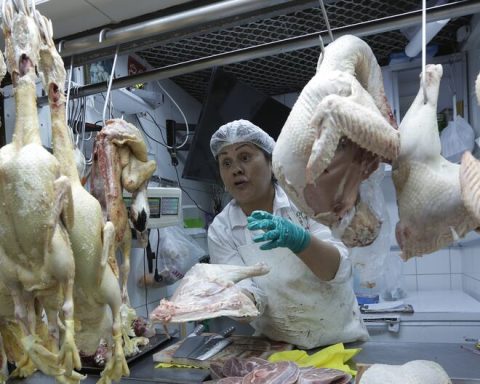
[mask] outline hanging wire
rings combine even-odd
[[[119,50],[119,46],[117,45],[112,65],[111,73],[110,74],[108,86],[107,91],[105,98],[105,101],[103,109],[102,118],[103,124],[105,127],[106,117],[107,105],[109,104],[108,100],[109,101],[111,89],[112,84],[115,71],[115,68]],[[112,113],[112,104],[110,104],[110,116]]]
[[[427,104],[427,100],[426,79],[426,0],[422,0],[422,85],[424,100],[424,104]]]
[[[65,122],[68,127],[69,125],[69,107],[70,93],[72,81],[73,67],[73,57],[72,55],[70,62],[69,74],[68,79],[67,88],[66,101],[66,105],[67,111],[66,109],[65,117],[66,121]],[[72,143],[76,142],[75,141],[73,136],[74,136],[73,132],[72,127],[69,127],[69,135]]]
[[[327,28],[328,33],[330,38],[330,42],[333,42],[334,40],[333,34],[330,25],[328,17],[325,6],[324,5],[323,0],[319,0],[319,2],[324,20]],[[323,56],[325,50],[325,46],[321,34],[319,34],[319,38],[321,51]]]
[[[334,40],[333,34],[331,29],[328,17],[325,6],[324,5],[323,0],[319,0],[323,16],[325,22],[329,35],[331,42],[335,41]]]

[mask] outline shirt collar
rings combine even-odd
[[[232,228],[239,227],[246,227],[247,223],[247,218],[243,211],[237,203],[235,199],[232,199],[231,204],[231,213],[230,217]],[[282,208],[286,208],[290,206],[289,200],[286,194],[281,187],[276,184],[275,187],[275,195],[273,203],[273,213],[277,216]]]

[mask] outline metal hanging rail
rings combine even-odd
[[[313,33],[247,48],[206,57],[159,68],[138,74],[118,78],[113,80],[112,89],[124,88],[131,85],[149,81],[165,79],[218,66],[223,66],[240,62],[279,54],[296,50],[313,47],[319,44],[319,34],[325,43],[330,42],[327,31],[322,31],[317,33]],[[362,37],[386,32],[420,24],[422,11],[418,10],[402,14],[339,28],[331,29],[337,38],[346,34],[351,34]],[[464,16],[480,12],[480,0],[465,0],[429,8],[426,21],[433,21]],[[107,83],[97,83],[78,88],[76,93],[71,98],[83,97],[103,92],[107,89]],[[47,104],[47,97],[39,98],[39,104]]]
[[[299,2],[294,0],[226,0],[150,20],[113,29],[107,28],[103,29],[100,34],[103,38],[99,42],[99,34],[94,34],[71,40],[65,40],[61,42],[62,48],[60,54],[64,58],[81,54],[88,52],[109,48],[139,40],[151,38],[168,33],[173,34],[181,31],[198,29],[199,27],[221,22],[231,18],[238,19],[256,12],[270,9],[273,7],[287,4],[304,3],[308,4],[315,1],[303,0]]]

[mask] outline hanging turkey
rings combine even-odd
[[[390,162],[396,158],[399,148],[399,140],[395,122],[384,92],[381,71],[370,47],[357,37],[347,35],[339,38],[327,46],[320,58],[315,75],[303,89],[282,130],[273,152],[273,170],[279,182],[293,202],[309,216],[336,231],[347,246],[365,246],[371,244],[378,235],[381,221],[359,194],[359,185],[377,169],[380,161]]]

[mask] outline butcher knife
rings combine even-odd
[[[222,331],[220,334],[210,336],[208,340],[200,347],[189,355],[189,358],[202,361],[207,359],[213,356],[222,350],[227,346],[233,342],[229,337],[235,331],[235,327],[231,326]]]
[[[186,358],[195,350],[204,344],[210,336],[206,335],[201,335],[202,331],[204,330],[204,326],[202,324],[198,324],[194,329],[185,339],[173,355],[174,358]]]

